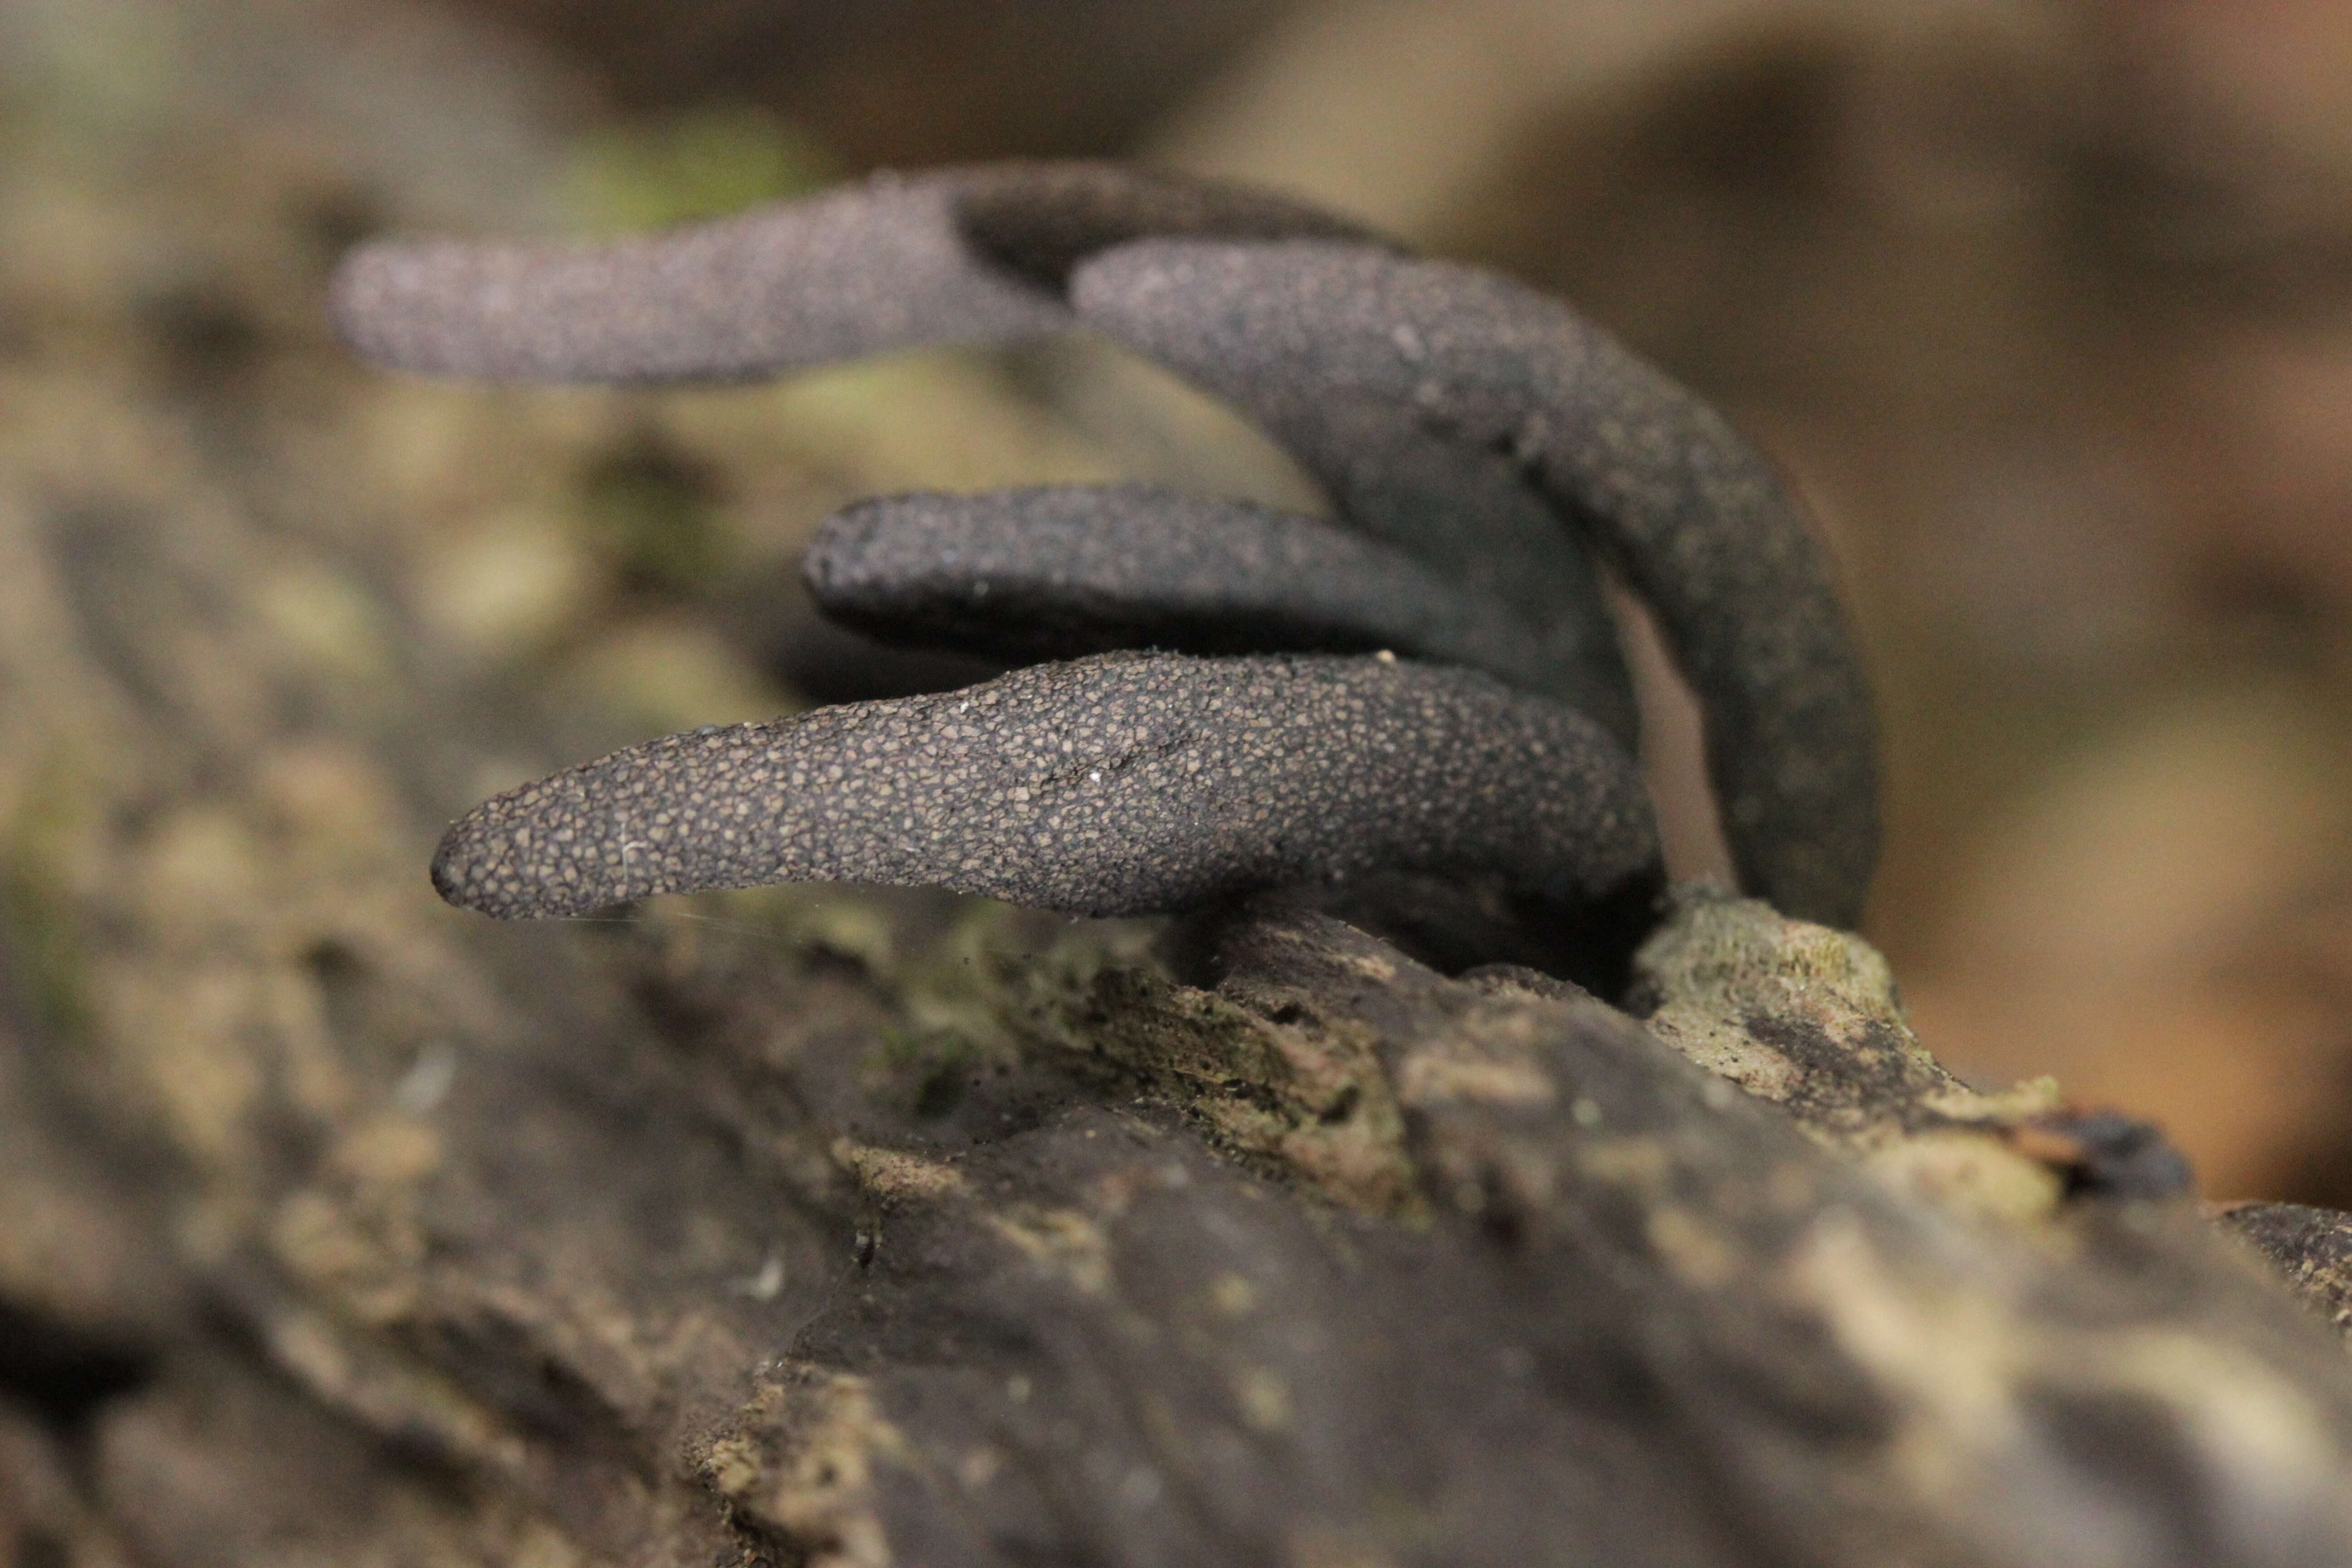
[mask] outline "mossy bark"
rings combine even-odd
[[[1741,902],[1690,895],[1640,961],[1640,1019],[1522,970],[1444,977],[1333,920],[1265,909],[1213,931],[1062,923],[939,897],[807,889],[653,906],[616,920],[500,927],[439,905],[423,870],[442,823],[489,790],[641,734],[789,702],[761,673],[781,615],[757,592],[833,487],[892,479],[881,436],[845,478],[845,430],[1027,441],[1031,469],[1085,466],[970,360],[946,359],[732,400],[445,392],[351,368],[320,326],[324,272],[354,213],[503,221],[514,175],[444,165],[431,203],[356,131],[267,120],[289,74],[218,66],[110,109],[112,142],[19,139],[8,233],[81,236],[80,270],[0,272],[0,1558],[84,1563],[2336,1563],[2352,1555],[2352,1372],[2333,1332],[2168,1189],[2163,1161],[2032,1089],[1977,1095],[1920,1052],[1866,948]],[[721,565],[688,588],[625,558],[584,498],[614,456],[678,453]],[[481,106],[468,145],[531,147],[528,123]],[[89,109],[16,94],[0,110],[31,125]],[[390,71],[382,39],[336,68]]]

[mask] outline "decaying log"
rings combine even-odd
[[[0,1557],[37,1563],[1008,1563],[2339,1564],[2352,1552],[2352,1372],[2331,1329],[2197,1213],[2145,1131],[2074,1114],[2045,1087],[1983,1095],[1943,1074],[1905,1030],[1883,963],[1854,939],[1691,889],[1638,958],[1627,1012],[1534,973],[1495,966],[1448,978],[1327,915],[1256,904],[1187,927],[1060,922],[939,894],[794,889],[650,904],[621,919],[501,928],[441,906],[422,873],[443,824],[486,792],[615,743],[615,723],[484,657],[436,615],[433,548],[403,497],[436,449],[484,425],[482,461],[532,446],[593,458],[612,431],[583,418],[550,435],[510,403],[433,404],[347,367],[316,328],[324,265],[296,204],[265,180],[239,250],[203,283],[204,333],[184,310],[51,319],[0,370]],[[2240,1210],[2226,1219],[2327,1292],[2343,1219]],[[175,168],[255,165],[190,144]]]
[[[2299,1295],[2340,1331],[2352,1336],[2352,1217],[2340,1212],[2292,1204],[2241,1203],[2219,1206],[2214,1215],[2222,1228],[2243,1238],[2278,1267]]]

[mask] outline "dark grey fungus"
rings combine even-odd
[[[1877,847],[1874,712],[1826,562],[1794,500],[1766,461],[1706,405],[1560,305],[1507,279],[1461,267],[1308,241],[1251,246],[1168,239],[1122,247],[1088,262],[1072,281],[1080,317],[1276,423],[1285,405],[1360,398],[1417,410],[1424,426],[1467,447],[1507,454],[1568,526],[1649,605],[1705,708],[1708,763],[1742,884],[1792,913],[1848,926],[1858,922]]]
[[[645,382],[756,377],[931,342],[999,341],[1067,328],[1060,279],[1078,259],[1134,238],[1202,233],[1238,238],[1313,237],[1369,241],[1355,226],[1278,197],[1106,164],[1013,163],[910,175],[877,174],[864,184],[658,236],[606,244],[423,242],[363,245],[343,261],[331,288],[330,310],[345,341],[370,361],[405,369],[488,379]]]
[[[1496,276],[1409,258],[1378,237],[1278,197],[1104,164],[1028,163],[888,178],[720,223],[608,247],[379,244],[347,259],[332,294],[338,326],[365,356],[405,369],[487,376],[635,381],[761,375],[921,342],[1007,340],[1085,324],[1128,342],[1252,415],[1325,486],[1329,520],[1130,485],[894,497],[848,507],[819,531],[803,572],[827,615],[885,637],[1048,661],[959,692],[840,707],[646,743],[496,798],[452,828],[433,868],[445,898],[499,916],[567,914],[659,892],[805,879],[937,885],[1082,915],[1182,910],[1265,889],[1435,878],[1573,912],[1639,903],[1659,881],[1657,837],[1635,767],[1631,690],[1601,584],[1604,567],[1652,607],[1705,710],[1710,766],[1743,884],[1795,914],[1844,925],[1859,919],[1876,847],[1874,745],[1870,701],[1824,558],[1787,489],[1719,416],[1559,305]]]
[[[795,718],[653,742],[495,798],[455,826],[435,859],[436,884],[450,900],[503,917],[577,913],[655,893],[804,879],[935,885],[1084,916],[1178,910],[1265,888],[1403,869],[1494,874],[1570,905],[1599,900],[1640,879],[1654,863],[1658,844],[1638,779],[1588,719],[1470,671],[1391,660],[1305,655],[1213,658],[1121,652],[1029,668],[958,692],[826,708]]]
[[[1505,602],[1435,573],[1400,551],[1319,519],[1143,487],[1070,485],[972,496],[921,493],[856,502],[823,524],[803,560],[803,576],[818,605],[834,621],[898,641],[921,641],[1018,661],[1139,647],[1212,653],[1289,650],[1388,651],[1479,668],[1528,689],[1544,690],[1552,673],[1543,631]]]

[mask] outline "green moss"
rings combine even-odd
[[[1346,1208],[1410,1219],[1419,1200],[1395,1099],[1369,1036],[1359,1026],[1319,1020],[1307,1010],[1269,1015],[1217,994],[1178,984],[1150,952],[1149,929],[1079,926],[1044,952],[1018,962],[1000,955],[992,975],[999,1024],[1018,1050],[1176,1107],[1213,1143],[1261,1173],[1310,1191]]]
[[[624,582],[636,589],[694,594],[716,584],[726,575],[730,554],[718,520],[719,484],[710,468],[680,452],[652,430],[644,430],[619,447],[598,456],[579,474],[578,512],[593,548],[608,560]]]
[[[808,135],[758,107],[720,106],[597,129],[574,143],[558,193],[558,205],[572,228],[590,235],[633,233],[729,215],[764,202],[801,195],[835,183],[840,174],[835,160]],[[595,546],[634,587],[698,593],[722,582],[733,563],[717,516],[718,486],[713,472],[648,429],[590,464],[579,479],[579,510]]]
[[[598,129],[578,139],[558,190],[561,208],[574,227],[588,235],[635,232],[732,214],[755,204],[806,193],[838,180],[838,162],[808,133],[754,106],[705,106],[676,115]]]
[[[933,1121],[950,1114],[962,1102],[971,1072],[991,1057],[985,1044],[948,1031],[898,1027],[883,1030],[869,1080],[873,1091],[880,1098],[903,1102],[915,1117]]]
[[[39,1026],[57,1037],[78,1038],[89,1032],[89,1016],[80,927],[74,911],[65,872],[69,845],[80,823],[75,803],[83,798],[64,767],[53,764],[39,771],[18,812],[0,835],[0,928],[5,928],[5,948],[14,972],[8,978],[20,986]]]

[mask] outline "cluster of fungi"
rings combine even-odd
[[[489,800],[449,830],[433,868],[446,899],[502,918],[579,913],[657,893],[813,879],[943,887],[1080,916],[1192,911],[1278,891],[1376,904],[1453,896],[1607,946],[1640,927],[1662,882],[1658,834],[1633,755],[1637,717],[1603,574],[1645,603],[1703,708],[1710,778],[1742,889],[1798,917],[1848,927],[1860,918],[1877,837],[1871,702],[1821,548],[1771,466],[1695,397],[1554,300],[1477,268],[1417,258],[1332,216],[1265,195],[1101,163],[1021,163],[888,177],[717,223],[607,246],[375,243],[346,260],[334,290],[339,327],[365,357],[401,369],[498,379],[730,381],[932,342],[992,342],[1085,327],[1130,347],[1255,418],[1328,494],[1328,518],[1128,484],[909,495],[852,505],[821,527],[803,572],[826,615],[880,637],[1032,662],[982,685],[678,735],[632,748]]]

